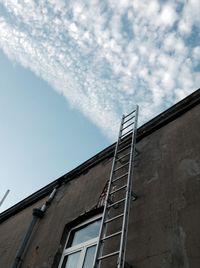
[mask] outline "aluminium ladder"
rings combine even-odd
[[[93,268],[106,268],[111,267],[124,268],[125,262],[125,254],[127,235],[130,204],[131,199],[134,195],[132,193],[132,185],[135,150],[136,137],[138,113],[138,105],[130,114],[123,115],[120,127],[118,139],[116,146],[112,166],[104,209],[96,251],[93,266]]]

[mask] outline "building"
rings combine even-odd
[[[126,252],[126,266],[136,268],[200,268],[200,262],[200,133],[200,89],[181,101],[142,126],[138,130],[136,147],[139,152],[136,160],[133,187],[138,197],[136,201],[132,202],[129,223],[129,228]],[[0,214],[0,268],[12,268],[14,261],[25,268],[66,267],[84,267],[90,268],[96,244],[108,178],[110,173],[115,144],[113,144],[65,175],[59,178],[7,210]],[[30,235],[28,242],[21,251],[20,258],[16,259],[16,254],[20,247],[29,226]],[[41,213],[39,209],[43,204],[45,213]],[[113,267],[111,263],[106,267]]]

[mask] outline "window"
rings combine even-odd
[[[101,217],[100,216],[96,216],[96,217],[89,220],[71,229],[64,249],[59,267],[60,268],[92,268],[96,246],[98,239],[101,221]]]

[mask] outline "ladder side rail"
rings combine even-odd
[[[103,232],[103,228],[106,228],[102,225],[104,225],[106,214],[106,212],[108,204],[109,197],[112,181],[112,177],[113,177],[116,160],[116,159],[118,148],[119,143],[121,134],[122,132],[122,128],[124,119],[124,115],[123,114],[118,136],[117,143],[115,147],[114,157],[113,159],[111,171],[109,181],[108,187],[106,195],[105,203],[103,212],[101,224],[99,234],[99,236],[95,253],[95,256],[93,264],[93,268],[98,268],[100,263],[100,261],[98,261],[98,257],[101,246],[101,241]]]
[[[118,261],[117,268],[124,268],[125,260],[125,254],[126,244],[128,229],[129,215],[130,209],[130,205],[132,186],[132,178],[133,172],[134,166],[133,168],[134,160],[135,147],[136,137],[137,126],[138,110],[138,104],[136,107],[135,122],[133,131],[132,136],[131,150],[130,157],[130,162],[128,174],[128,181],[127,183],[128,187],[126,193],[126,200],[124,206],[125,207],[123,219],[122,228],[122,232],[120,244],[119,257]]]

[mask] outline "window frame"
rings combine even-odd
[[[79,260],[77,267],[79,268],[83,268],[85,258],[87,249],[97,244],[99,236],[73,246],[66,248],[70,238],[71,233],[75,230],[80,228],[80,230],[82,226],[89,224],[99,219],[102,219],[102,213],[101,213],[90,218],[75,226],[71,228],[67,236],[67,237],[62,254],[58,268],[62,268],[63,262],[65,257],[69,255],[80,251],[80,255]]]

